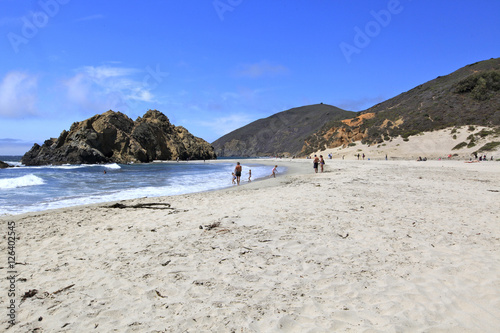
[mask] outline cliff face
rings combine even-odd
[[[22,157],[22,163],[26,165],[64,164],[122,163],[137,162],[150,162],[154,160],[199,159],[212,159],[216,157],[212,146],[207,142],[190,134],[185,128],[173,126],[165,115],[156,110],[150,110],[143,116],[134,121],[124,114],[110,110],[104,113],[73,124],[69,131],[64,130],[57,139],[53,138],[46,140],[42,146],[36,144]]]

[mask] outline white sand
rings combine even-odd
[[[37,295],[25,299],[17,313],[19,323],[6,332],[104,332],[498,332],[500,325],[500,162],[465,163],[456,161],[327,161],[325,174],[313,174],[311,161],[286,162],[294,168],[295,173],[226,190],[170,197],[133,200],[124,203],[170,203],[173,209],[105,208],[108,204],[5,217],[0,220],[4,236],[8,221],[16,221],[19,238],[16,247],[18,301],[28,290],[37,289]],[[2,275],[6,275],[6,236],[0,246]],[[198,228],[218,222],[220,226],[210,230]],[[6,314],[6,291],[3,287],[2,308]],[[7,328],[6,315],[1,314],[1,328]]]

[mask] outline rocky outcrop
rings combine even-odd
[[[366,130],[362,130],[360,126],[339,125],[338,127],[333,127],[327,130],[320,131],[312,135],[305,140],[302,150],[299,156],[305,156],[320,150],[324,150],[328,148],[342,147],[344,148],[357,141],[363,140],[366,136]],[[345,120],[341,122],[345,124]]]
[[[0,161],[0,169],[11,167],[10,165],[2,161]]]
[[[165,115],[156,110],[150,110],[143,116],[134,121],[124,114],[110,110],[102,114],[94,116],[81,122],[73,123],[69,131],[64,130],[57,139],[53,138],[45,141],[43,145],[36,144],[22,157],[22,163],[26,165],[67,164],[78,164],[148,162],[155,160],[196,159],[211,159],[216,158],[213,147],[207,142],[190,134],[184,127],[172,125]]]

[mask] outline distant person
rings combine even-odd
[[[365,158],[365,154],[363,152],[362,157],[363,161]]]
[[[318,165],[320,160],[319,159],[316,155],[314,155],[313,166],[313,167],[315,171],[315,173],[318,173]]]
[[[276,164],[275,166],[272,170],[272,174],[270,176],[274,177],[275,178],[277,171],[278,173],[277,168],[278,167]]]
[[[234,172],[232,174],[232,184],[236,184],[236,176]]]
[[[325,171],[324,170],[325,161],[322,155],[320,155],[320,164],[321,172]]]
[[[249,169],[249,171],[248,176],[249,174],[248,178],[248,182],[251,182],[251,175],[252,177],[251,169]]]
[[[386,153],[385,157],[385,160],[388,160],[388,155]]]
[[[234,171],[236,178],[237,185],[240,185],[240,181],[242,172],[242,165],[241,167],[240,162],[237,162],[237,164],[234,170]]]

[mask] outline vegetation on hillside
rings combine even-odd
[[[284,153],[306,155],[323,149],[349,145],[359,141],[365,144],[380,144],[400,136],[407,142],[412,136],[441,129],[465,126],[481,126],[497,128],[500,126],[500,57],[468,65],[446,76],[441,76],[361,112],[351,112],[321,104],[292,109],[255,122],[226,135],[213,143],[219,156],[251,156],[276,155]],[[458,143],[454,149],[478,145],[478,139],[495,133],[480,132],[463,143]]]
[[[480,101],[484,101],[490,99],[494,93],[500,90],[500,72],[496,71],[486,71],[486,72],[474,74],[462,80],[456,84],[455,92],[461,94],[470,93],[473,99]]]

